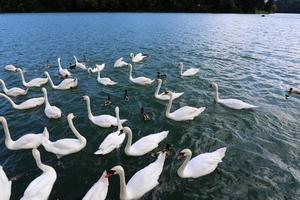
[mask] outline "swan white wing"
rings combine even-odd
[[[123,134],[119,135],[119,131],[109,134],[106,138],[105,138],[101,144],[100,143],[99,150],[94,154],[102,154],[102,155],[110,153],[112,151],[120,146],[123,142],[125,138],[125,135]]]
[[[161,94],[156,95],[158,96],[154,96],[158,99],[163,100],[169,100],[170,98],[170,96],[166,95],[163,94],[165,93],[161,93]],[[178,98],[184,94],[184,92],[180,93],[173,93],[173,100]]]
[[[42,134],[36,134],[30,133],[21,137],[16,140],[15,140],[13,145],[15,148],[16,149],[28,149],[37,148],[42,142]]]
[[[22,109],[27,109],[36,107],[41,105],[44,104],[45,99],[43,98],[45,97],[39,97],[37,98],[32,98],[25,101],[18,105],[20,106],[18,107],[22,107]]]
[[[68,89],[77,87],[78,83],[78,80],[76,79],[65,79],[56,87],[59,89]]]
[[[75,153],[79,151],[83,148],[84,148],[85,144],[80,141],[81,140],[75,139],[67,139],[69,138],[65,139],[58,140],[54,142],[50,142],[49,145],[45,144],[43,144],[43,145],[47,151],[58,155],[67,155],[73,153]]]
[[[110,116],[112,115],[98,115],[100,116],[96,116],[92,118],[92,122],[96,125],[103,127],[111,127],[111,125],[116,126],[117,126],[117,121],[116,117]]]
[[[170,131],[162,131],[162,132],[149,135],[141,138],[133,144],[132,145],[129,152],[137,155],[142,155],[147,153],[151,151],[157,147],[160,142],[166,138],[169,132]]]
[[[150,84],[155,81],[145,77],[138,77],[136,78],[132,78],[132,82],[143,85]]]
[[[56,181],[56,173],[54,169],[52,168],[51,172],[45,173],[44,173],[32,181],[26,189],[24,193],[24,196],[20,199],[23,200],[39,200],[43,199],[44,200],[48,199],[55,181]]]
[[[126,188],[127,191],[130,198],[135,199],[142,197],[143,195],[151,190],[159,184],[158,180],[163,169],[166,153],[161,153],[158,157],[156,161],[150,164],[144,168],[134,174],[132,178],[128,181]]]
[[[103,77],[105,78],[100,78],[100,83],[104,85],[114,85],[118,83],[114,81],[113,81],[109,78]]]
[[[258,106],[256,106],[249,104],[237,99],[220,99],[218,102],[223,105],[233,109],[244,109],[255,108]]]
[[[12,185],[11,181],[9,181],[4,171],[3,170],[2,166],[0,166],[0,189],[1,199],[5,200],[9,200],[11,195],[11,183]]]
[[[29,86],[36,87],[40,87],[42,85],[46,84],[48,82],[48,78],[36,78],[34,79],[33,79],[29,82],[26,84]]]
[[[7,95],[12,96],[13,96],[16,97],[14,96],[25,95],[27,92],[27,90],[24,90],[20,88],[15,87],[11,88],[9,90],[5,91],[4,91]]]
[[[87,193],[82,200],[105,200],[105,199],[107,195],[108,187],[109,185],[108,178],[105,178],[106,172],[105,170],[101,177],[92,187]]]
[[[182,73],[183,76],[192,76],[198,73],[199,71],[199,69],[195,68],[191,68]]]
[[[185,106],[178,109],[171,113],[170,114],[171,117],[176,119],[179,120],[183,119],[182,120],[186,119],[186,120],[190,119],[191,120],[195,117],[201,114],[205,109],[205,107],[202,107],[198,108],[187,106]]]

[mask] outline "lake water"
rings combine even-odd
[[[67,91],[53,90],[47,85],[50,102],[62,109],[64,116],[58,120],[49,120],[44,114],[42,107],[26,111],[13,110],[6,100],[0,97],[0,114],[7,118],[13,138],[17,138],[28,132],[41,132],[44,126],[48,127],[51,140],[72,136],[65,116],[72,111],[77,117],[73,123],[88,140],[87,146],[81,152],[62,158],[59,163],[55,156],[40,148],[43,162],[54,167],[58,176],[49,199],[72,200],[81,199],[89,189],[98,179],[104,170],[120,164],[124,167],[127,181],[137,171],[155,160],[148,154],[141,157],[129,157],[124,154],[124,146],[106,156],[97,156],[93,154],[105,137],[113,129],[104,129],[91,124],[87,117],[86,107],[82,99],[83,94],[91,97],[92,109],[95,114],[114,114],[114,107],[119,105],[121,117],[130,120],[126,124],[133,130],[134,140],[146,135],[164,130],[170,130],[168,138],[161,146],[167,143],[172,144],[177,153],[183,148],[190,148],[195,155],[222,147],[228,147],[226,155],[215,172],[209,175],[195,179],[182,179],[177,176],[176,171],[180,165],[173,155],[167,159],[160,181],[160,185],[145,195],[144,199],[299,199],[300,193],[300,97],[295,95],[285,99],[285,90],[290,86],[300,87],[300,33],[299,28],[300,16],[280,14],[268,15],[264,18],[259,15],[195,14],[176,14],[72,13],[68,14],[0,14],[0,78],[4,79],[9,87],[22,85],[18,74],[5,72],[3,68],[6,64],[16,64],[25,69],[27,79],[43,76],[47,59],[52,66],[49,70],[55,83],[59,83],[56,58],[60,55],[65,68],[72,60],[72,56],[76,55],[81,59],[86,55],[88,67],[98,63],[107,63],[102,74],[116,80],[119,84],[113,87],[104,87],[98,84],[95,76],[78,70],[72,72],[79,80],[79,88]],[[191,122],[175,122],[166,119],[164,112],[166,103],[153,98],[156,84],[146,87],[136,86],[128,81],[128,68],[114,69],[113,64],[116,59],[123,56],[129,62],[129,52],[143,52],[151,55],[143,65],[134,65],[134,76],[146,76],[155,79],[157,70],[167,75],[167,79],[163,84],[163,88],[186,93],[173,103],[173,109],[186,105],[207,107],[205,112]],[[34,161],[30,150],[10,151],[5,147],[3,129],[1,125],[0,130],[0,163],[9,177],[20,176],[18,181],[13,182],[11,199],[19,199],[30,182],[41,173]],[[255,111],[234,111],[214,103],[212,89],[208,86],[212,81],[219,84],[221,98],[237,98],[259,106]],[[189,78],[180,78],[177,63],[181,61],[187,66],[200,68],[200,72],[197,76]],[[107,199],[119,199],[119,178],[115,175],[110,181]],[[27,96],[14,99],[18,103],[25,99],[42,95],[40,88],[30,90]],[[153,120],[145,123],[141,121],[139,112],[142,105]],[[110,107],[101,106],[109,93],[114,105]],[[129,90],[130,102],[122,101],[124,88]]]

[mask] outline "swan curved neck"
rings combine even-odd
[[[3,86],[3,91],[6,92],[9,90],[7,88],[4,81],[2,80],[0,80],[0,82]]]
[[[59,70],[62,70],[62,66],[61,65],[60,60],[58,60],[58,64]]]
[[[180,167],[177,172],[178,172],[178,175],[183,176],[185,175],[183,173],[185,168],[190,160],[191,160],[192,154],[190,154],[188,155],[187,156],[184,161],[182,165]]]
[[[118,174],[120,179],[120,199],[128,199],[126,198],[127,196],[126,183],[125,178],[125,174],[123,169],[121,170],[120,170]]]
[[[120,116],[119,117],[119,112],[116,112],[117,123],[118,129],[116,130],[120,131],[123,127],[121,123]]]
[[[26,83],[24,75],[22,70],[19,71],[20,73],[23,85],[25,85],[25,87],[27,83]]]
[[[97,78],[98,79],[100,79],[100,70],[96,73],[98,73]]]
[[[132,66],[130,64],[129,69],[129,79],[133,79],[132,74]]]
[[[214,98],[216,102],[219,102],[220,98],[219,97],[218,86],[216,86],[215,90],[215,94]]]
[[[173,95],[171,94],[168,105],[167,106],[166,112],[166,116],[169,117],[170,113],[173,100]]]
[[[159,82],[159,83],[155,92],[155,96],[158,96],[162,83],[163,82]]]
[[[10,149],[12,149],[12,145],[14,141],[11,139],[10,133],[7,122],[4,118],[4,120],[1,120],[5,135],[5,145]]]
[[[71,130],[78,139],[84,142],[85,141],[87,140],[78,132],[73,123],[73,120],[72,119],[68,119],[69,126]]]
[[[46,89],[45,91],[43,90],[45,101],[46,106],[51,106],[48,100],[48,97]]]
[[[74,55],[75,62],[78,63],[78,61],[76,57]]]
[[[13,108],[16,108],[18,105],[15,104],[11,98],[4,94],[0,93],[0,97],[1,96],[7,99],[11,104]]]
[[[183,65],[181,65],[180,68],[180,75],[184,74],[183,73]]]
[[[40,156],[37,156],[35,157],[36,163],[38,167],[39,168],[45,173],[51,170],[52,168],[42,163],[41,160]]]
[[[90,99],[87,99],[86,102],[87,106],[88,116],[89,118],[93,118],[94,117],[91,111]]]
[[[128,154],[130,152],[130,148],[132,144],[132,131],[128,131],[127,136],[128,134],[128,138],[127,143],[125,147],[125,152]]]
[[[52,79],[49,74],[46,74],[50,83],[52,87],[53,88],[57,88],[57,86],[55,86],[52,80]]]

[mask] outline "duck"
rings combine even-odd
[[[112,103],[111,98],[108,94],[107,99],[104,103],[104,106],[110,106]]]
[[[87,66],[86,68],[85,64],[78,62],[77,58],[74,56],[73,57],[75,61],[75,67],[85,70],[87,70]]]
[[[116,107],[115,110],[117,120],[117,124],[118,128],[117,131],[113,132],[106,136],[106,137],[100,145],[98,149],[94,154],[99,155],[105,155],[111,152],[115,149],[119,148],[123,142],[125,138],[125,135],[121,135],[120,132],[124,131],[121,129],[123,128],[122,124],[120,120],[119,113],[119,107]]]
[[[164,93],[159,94],[160,89],[162,84],[162,79],[157,79],[158,83],[158,85],[155,92],[154,97],[159,100],[169,100],[170,98],[170,96],[164,95]],[[184,92],[178,93],[173,92],[173,98],[174,100],[178,98],[184,94]]]
[[[15,104],[13,100],[9,97],[6,95],[2,93],[0,93],[0,97],[1,96],[8,100],[11,104],[14,109],[20,110],[24,110],[33,108],[43,105],[45,101],[44,97],[39,97],[31,98],[19,104]]]
[[[148,114],[144,112],[144,108],[142,106],[141,108],[141,117],[143,120],[144,121],[149,121],[151,119]]]
[[[105,63],[101,64],[102,65],[97,64],[96,63],[95,68],[88,68],[88,73],[97,73],[98,71],[102,71],[104,69],[105,65]]]
[[[129,99],[128,90],[126,88],[124,91],[124,101],[127,101],[125,102],[129,101]]]
[[[21,200],[46,200],[48,199],[51,192],[54,184],[57,178],[57,175],[55,169],[50,166],[46,165],[41,162],[40,152],[36,149],[32,149],[32,154],[36,162],[38,168],[42,170],[43,173],[38,177],[33,180],[27,187]]]
[[[42,141],[43,133],[33,134],[35,133],[29,133],[24,135],[18,139],[14,141],[11,137],[7,121],[5,117],[1,116],[0,117],[0,121],[3,127],[5,135],[5,143],[6,147],[10,150],[32,149],[35,148],[36,148],[41,145]]]
[[[70,89],[75,88],[78,86],[78,79],[68,78],[64,79],[60,84],[56,85],[55,86],[50,75],[46,70],[44,73],[47,77],[49,81],[52,88],[55,89],[62,90],[66,90]]]
[[[102,78],[100,76],[100,71],[98,71],[98,74],[97,79],[98,83],[102,84],[103,85],[107,86],[111,85],[109,86],[115,85],[118,83],[114,81],[113,81],[109,78],[106,77]]]
[[[43,133],[42,145],[43,145],[46,151],[56,154],[57,158],[59,159],[64,156],[71,154],[76,153],[80,151],[86,146],[87,142],[86,138],[79,133],[75,127],[73,123],[73,120],[75,117],[73,113],[69,113],[71,114],[68,114],[67,119],[69,126],[71,130],[76,137],[77,139],[70,138],[66,138],[58,140],[53,142],[49,140],[49,133],[47,129],[46,127],[46,129]]]
[[[25,80],[23,70],[21,68],[17,68],[17,72],[19,72],[21,76],[22,82],[23,85],[28,88],[33,87],[39,87],[46,84],[48,82],[48,78],[37,78],[30,80],[32,81],[26,82]]]
[[[157,79],[166,79],[167,77],[167,75],[166,74],[162,74],[159,72],[157,72]]]
[[[170,112],[173,100],[173,94],[171,91],[167,91],[163,94],[166,95],[168,95],[170,97],[165,114],[167,118],[171,119],[175,121],[185,121],[192,120],[196,117],[200,115],[206,108],[207,107],[199,107],[199,108],[187,106],[182,107],[178,109],[171,113]]]
[[[8,89],[6,86],[5,82],[1,79],[0,80],[1,85],[2,83],[4,93],[9,96],[17,97],[18,96],[22,95],[26,95],[28,91],[28,88],[25,90],[21,88],[15,87]]]
[[[185,149],[181,151],[177,157],[178,160],[184,160],[183,164],[180,167],[177,171],[178,176],[182,178],[196,178],[207,175],[213,172],[217,167],[224,157],[227,149],[228,148],[224,147],[222,148],[215,150],[217,151],[206,153],[200,154],[192,159],[191,160],[192,155],[192,151],[189,149]]]
[[[246,103],[238,99],[221,99],[219,98],[218,85],[217,83],[213,83],[209,86],[214,89],[215,89],[215,93],[214,100],[218,103],[219,103],[224,106],[229,108],[238,110],[245,109],[253,109],[259,107],[254,105]]]
[[[141,156],[152,151],[153,150],[158,147],[159,143],[165,139],[168,135],[169,131],[163,131],[158,133],[150,134],[141,138],[133,144],[132,143],[132,132],[130,128],[128,127],[124,127],[122,132],[118,133],[120,134],[124,134],[128,135],[128,138],[127,143],[125,149],[125,154],[129,156]]]
[[[122,57],[118,59],[117,59],[114,64],[114,67],[116,68],[125,67],[123,66],[128,66],[128,63],[124,61],[123,62],[123,57]]]
[[[107,173],[106,177],[108,178],[114,175],[119,175],[120,179],[120,199],[123,200],[139,199],[145,194],[150,191],[154,188],[159,184],[158,180],[162,172],[167,152],[161,152],[155,161],[144,168],[135,173],[132,177],[128,182],[126,185],[125,178],[125,174],[124,170],[122,166],[118,165],[114,167],[110,170]]]
[[[130,53],[130,57],[132,62],[134,63],[138,63],[143,62],[146,57],[148,57],[148,55],[140,53],[139,53],[135,55],[133,54],[135,53]]]
[[[113,126],[117,126],[118,125],[117,120],[117,118],[113,116],[109,115],[102,115],[94,116],[92,113],[90,104],[90,100],[89,96],[83,96],[84,101],[86,101],[87,109],[88,113],[88,117],[91,122],[95,125],[105,128],[109,128]],[[121,120],[121,124],[122,124],[127,121],[127,119],[123,119]]]
[[[16,72],[17,69],[14,65],[10,64],[8,65],[7,65],[3,68],[6,70],[12,72]]]
[[[132,75],[132,66],[131,64],[127,65],[129,66],[129,80],[134,83],[140,85],[142,85],[143,86],[152,84],[155,80],[152,80],[148,78],[144,77],[140,76],[142,77],[133,78]]]
[[[178,65],[178,66],[180,69],[180,75],[183,76],[192,76],[196,75],[199,71],[199,69],[197,68],[191,68],[183,72],[183,64],[181,61]]]
[[[7,177],[4,171],[2,166],[0,164],[0,189],[1,199],[4,200],[9,200],[11,195],[11,187],[12,183]]]
[[[63,69],[61,65],[61,59],[59,56],[58,61],[58,69],[59,75],[63,78],[67,78],[71,76],[71,73],[67,70],[69,69]]]
[[[83,198],[82,200],[105,200],[107,195],[109,183],[107,178],[106,177],[107,174],[105,170],[100,178],[90,189]]]
[[[57,119],[61,117],[62,113],[60,109],[61,108],[59,108],[55,106],[51,106],[48,100],[47,90],[44,88],[42,88],[43,94],[44,94],[45,102],[45,107],[44,112],[46,116],[50,119]]]

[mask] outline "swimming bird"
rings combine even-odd
[[[86,68],[85,64],[78,62],[77,58],[74,56],[73,57],[75,61],[75,66],[78,68],[85,70],[87,70],[87,66]]]
[[[107,178],[106,177],[107,174],[105,170],[102,175],[98,181],[93,185],[83,198],[82,200],[105,200],[107,195],[109,183]]]
[[[4,171],[3,170],[2,166],[0,164],[0,189],[1,199],[4,200],[9,200],[11,195],[11,188],[12,182],[9,180],[8,179]]]
[[[162,74],[159,72],[157,72],[157,79],[166,79],[167,77],[167,75],[163,74]]]
[[[127,143],[125,149],[125,154],[129,156],[141,156],[152,151],[153,150],[158,147],[159,143],[163,140],[168,136],[169,131],[163,131],[158,133],[150,134],[141,138],[138,140],[133,144],[132,143],[132,132],[130,128],[128,127],[124,127],[122,132],[118,133],[121,134],[126,134],[128,137]]]
[[[126,66],[129,64],[127,62],[123,61],[123,57],[119,58],[119,59],[115,61],[114,66],[115,67],[117,68]]]
[[[8,149],[13,150],[28,149],[37,148],[42,142],[43,133],[36,134],[32,133],[29,133],[22,136],[18,139],[14,141],[11,137],[7,121],[4,116],[0,116],[0,121],[2,124],[4,130],[5,136],[5,144]]]
[[[109,86],[114,85],[118,84],[116,83],[118,82],[113,81],[109,78],[105,77],[101,78],[100,75],[100,71],[98,71],[98,74],[97,79],[98,83],[99,83],[106,86],[111,85]]]
[[[79,133],[75,127],[73,123],[73,120],[75,117],[73,113],[71,113],[67,116],[67,120],[70,128],[73,133],[76,137],[76,139],[70,138],[66,138],[58,140],[53,142],[49,140],[49,133],[47,129],[43,133],[42,145],[43,145],[46,151],[56,154],[57,158],[59,159],[64,156],[71,154],[76,153],[80,151],[85,147],[87,142],[86,138]]]
[[[150,191],[154,188],[159,184],[158,180],[162,172],[167,152],[161,152],[155,161],[139,171],[135,173],[126,185],[125,178],[125,173],[123,167],[119,165],[114,167],[110,170],[107,173],[106,178],[110,177],[115,174],[119,175],[120,179],[120,199],[124,200],[135,199],[139,199],[146,193]]]
[[[97,73],[98,71],[102,71],[104,69],[105,65],[104,63],[100,65],[98,64],[95,65],[95,68],[88,68],[88,73]]]
[[[44,112],[46,116],[50,119],[57,119],[61,117],[62,113],[60,109],[61,108],[59,108],[55,106],[51,106],[48,100],[47,90],[44,88],[42,88],[43,94],[44,94],[45,102],[45,107]]]
[[[183,72],[183,64],[181,61],[178,65],[178,66],[180,69],[180,75],[183,76],[192,76],[196,75],[199,71],[199,69],[197,68],[191,68]]]
[[[130,53],[130,57],[132,62],[134,63],[138,63],[143,62],[146,57],[149,57],[145,54],[139,53],[135,55],[133,54],[135,53]]]
[[[63,78],[67,78],[71,76],[71,73],[67,70],[69,69],[63,69],[61,65],[61,59],[59,56],[58,61],[58,69],[59,75]]]
[[[169,100],[170,98],[170,96],[164,95],[164,93],[159,94],[160,89],[162,84],[162,80],[161,79],[157,79],[158,83],[158,85],[154,95],[155,98],[161,100]],[[178,98],[182,95],[184,94],[184,92],[178,93],[173,92],[172,95],[173,93],[173,99],[177,99]]]
[[[112,103],[111,98],[108,94],[107,99],[104,104],[104,106],[110,106]]]
[[[148,114],[144,112],[144,108],[142,106],[141,108],[141,117],[143,120],[144,121],[149,121],[151,119]]]
[[[9,97],[6,95],[2,93],[0,93],[0,97],[1,96],[8,100],[11,104],[14,109],[21,110],[29,109],[34,108],[43,104],[44,104],[45,100],[44,97],[38,97],[29,99],[19,104],[15,104],[13,100]]]
[[[289,93],[300,94],[300,89],[296,88],[290,88],[288,92]]]
[[[17,69],[14,65],[10,64],[8,65],[7,65],[3,68],[6,70],[12,72],[16,72]]]
[[[28,186],[25,191],[23,197],[19,200],[47,200],[50,194],[57,177],[57,175],[55,169],[50,166],[46,165],[41,162],[40,152],[36,149],[32,149],[32,154],[36,162],[38,168],[42,170],[43,172],[40,176],[34,179]]]
[[[22,82],[23,85],[28,88],[29,87],[39,87],[47,83],[48,82],[48,78],[37,78],[30,80],[32,81],[26,82],[25,80],[23,70],[21,68],[17,68],[17,72],[19,72],[21,76]]]
[[[173,100],[174,99],[173,94],[171,91],[168,91],[164,93],[164,95],[168,95],[170,97],[169,102],[167,106],[165,114],[167,118],[177,121],[183,121],[192,120],[196,117],[200,115],[206,108],[204,107],[199,107],[199,108],[187,106],[182,107],[178,109],[171,113],[170,112]]]
[[[87,109],[88,113],[88,117],[91,122],[96,125],[105,128],[110,128],[112,126],[117,126],[117,118],[113,116],[109,115],[102,115],[94,116],[92,113],[90,104],[90,100],[89,96],[83,96],[83,98],[86,102]],[[122,119],[121,121],[120,119],[121,123],[122,124],[127,121],[126,119]]]
[[[228,107],[232,109],[240,110],[241,109],[251,109],[259,107],[254,105],[249,104],[237,99],[220,99],[219,96],[218,87],[217,83],[213,83],[209,86],[214,89],[215,89],[215,94],[214,98],[217,103],[219,103],[224,106]]]
[[[129,99],[128,90],[126,88],[124,91],[124,101],[129,101]]]
[[[2,83],[4,93],[9,96],[13,96],[15,97],[21,95],[26,95],[28,91],[28,88],[25,90],[21,88],[15,87],[8,89],[6,86],[5,82],[1,79],[0,80],[1,85]]]
[[[66,90],[77,87],[78,85],[78,79],[68,78],[65,79],[61,81],[61,83],[57,85],[54,85],[54,84],[50,75],[46,70],[44,73],[47,77],[49,81],[52,88],[55,89],[62,90]]]
[[[177,158],[179,160],[184,160],[183,164],[180,167],[177,171],[178,176],[182,178],[197,178],[211,173],[217,168],[218,164],[218,163],[222,162],[222,160],[225,155],[226,149],[228,148],[224,147],[217,150],[213,152],[205,153],[199,155],[195,157],[191,160],[192,155],[192,151],[189,149],[185,149],[181,151]]]
[[[117,124],[118,128],[117,131],[111,133],[105,137],[105,138],[100,145],[98,149],[94,154],[99,155],[103,155],[107,154],[111,152],[115,149],[119,148],[123,142],[125,138],[125,135],[120,135],[120,132],[122,132],[122,124],[120,120],[119,111],[119,107],[115,107],[115,112],[117,120]]]
[[[140,85],[142,85],[143,86],[152,84],[155,80],[154,79],[152,80],[148,78],[141,76],[142,77],[133,78],[132,75],[132,66],[131,64],[127,65],[129,66],[129,80],[134,83]]]

